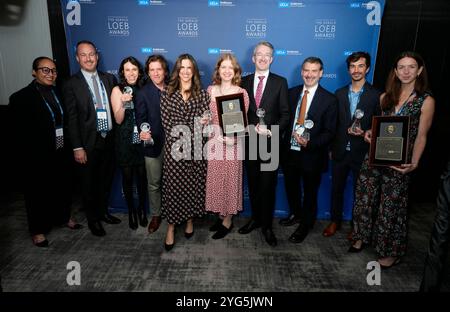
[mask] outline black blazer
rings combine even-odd
[[[310,140],[306,148],[302,147],[300,152],[293,152],[295,163],[304,170],[309,171],[321,172],[327,170],[328,160],[328,149],[331,142],[334,137],[336,129],[337,111],[337,99],[333,94],[323,88],[319,85],[312,100],[311,105],[307,113],[307,118],[313,121],[314,125],[310,132]],[[289,103],[291,107],[291,112],[289,122],[289,126],[283,135],[282,148],[285,154],[290,150],[292,131],[295,120],[295,115],[298,103],[303,89],[303,84],[289,89]]]
[[[87,153],[91,152],[95,146],[97,134],[96,112],[88,84],[80,70],[74,75],[70,77],[63,87],[63,95],[67,118],[66,126],[73,148],[84,148]],[[109,107],[114,131],[115,124],[110,97],[112,90],[117,83],[115,76],[111,74],[98,71],[98,74],[105,87],[108,98]],[[113,134],[109,132],[108,136]]]
[[[10,123],[13,125],[12,132],[14,149],[16,150],[19,157],[27,155],[31,152],[33,153],[33,159],[32,163],[39,166],[43,163],[52,162],[56,148],[56,140],[54,123],[51,115],[44,100],[37,89],[34,81],[24,88],[11,95],[9,101],[9,108],[14,121]],[[62,106],[61,98],[57,89],[53,89]]]
[[[279,125],[281,134],[288,125],[289,119],[288,91],[287,82],[285,78],[269,72],[265,88],[260,103],[260,107],[265,109],[266,113],[264,119],[265,123],[269,128],[273,125]],[[247,115],[248,117],[248,124],[256,125],[259,121],[259,117],[256,116],[256,107],[254,91],[254,74],[251,74],[242,78],[241,87],[245,89],[249,96],[249,106]]]
[[[363,160],[369,148],[369,144],[365,142],[363,137],[352,136],[347,133],[347,129],[352,126],[353,120],[350,110],[350,104],[348,96],[349,87],[348,85],[337,90],[335,94],[338,100],[338,115],[336,136],[332,144],[332,160],[342,160],[345,154],[347,144],[350,140],[351,151],[350,149],[351,157],[353,160],[361,163]],[[364,111],[364,115],[361,121],[361,126],[363,130],[367,130],[371,129],[372,119],[373,116],[381,115],[380,98],[381,93],[370,84],[366,82],[358,104],[356,109],[361,109]]]
[[[135,104],[136,121],[138,129],[140,129],[140,125],[144,122],[150,123],[151,127],[152,137],[154,140],[154,145],[146,145],[145,150],[145,155],[149,157],[157,157],[160,155],[164,142],[164,132],[162,127],[160,103],[160,94],[159,90],[149,78],[149,81],[138,91],[134,102]]]

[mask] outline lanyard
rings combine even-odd
[[[58,98],[55,93],[53,89],[51,91],[54,98],[57,104],[61,114],[61,123],[63,126],[63,115],[64,115],[61,104],[60,103]],[[46,105],[48,110],[50,113],[55,127],[56,129],[56,121],[54,113],[49,104],[42,95],[43,94],[40,94],[43,100]],[[39,89],[37,89],[39,93]]]
[[[403,112],[410,97],[414,95],[415,95],[415,93],[417,92],[413,91],[412,92],[410,95],[402,105],[398,112],[394,114],[396,115],[399,116],[397,115],[402,115]],[[394,113],[395,111],[395,106],[394,108]]]
[[[103,106],[105,109],[106,110],[108,104],[106,100],[106,93],[104,85],[102,81],[98,75],[98,78],[100,83],[102,95],[102,102]],[[94,95],[89,84],[88,83],[90,93],[95,107],[97,110],[97,103]]]

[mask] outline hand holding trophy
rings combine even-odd
[[[133,93],[133,89],[129,86],[125,86],[123,90],[123,94],[126,94],[132,96]],[[133,107],[133,103],[130,99],[130,101],[127,101],[123,102],[123,108],[126,109],[132,109]]]
[[[351,127],[352,132],[358,132],[358,130],[361,130],[361,119],[362,119],[364,115],[364,111],[360,109],[356,109],[355,114],[354,112],[354,117],[355,119]]]
[[[310,139],[310,129],[313,128],[314,124],[314,122],[313,121],[308,119],[304,121],[304,124],[297,124],[295,127],[295,133],[299,136],[303,138],[307,141],[311,140]]]
[[[202,118],[203,120],[207,120],[205,125],[204,128],[203,132],[208,135],[212,133],[212,129],[211,128],[210,123],[212,119],[212,114],[210,110],[205,110],[203,113]]]
[[[142,132],[149,133],[151,128],[150,124],[146,122],[145,122],[141,124],[140,128]],[[148,139],[150,140],[144,140],[144,146],[150,145],[154,145],[154,141],[153,138]]]

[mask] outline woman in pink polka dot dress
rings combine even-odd
[[[213,76],[213,85],[209,86],[207,90],[211,97],[210,108],[212,117],[211,124],[213,129],[212,133],[207,144],[207,156],[208,162],[206,184],[206,201],[205,206],[207,211],[219,214],[220,217],[210,230],[216,232],[212,237],[214,239],[220,239],[226,236],[231,230],[233,226],[232,217],[242,210],[242,205],[243,201],[242,194],[242,178],[243,174],[242,162],[244,150],[243,138],[235,137],[224,137],[220,128],[216,101],[216,97],[221,96],[240,93],[244,94],[245,113],[247,113],[249,102],[247,91],[239,87],[242,70],[234,55],[227,53],[221,55],[216,64]]]

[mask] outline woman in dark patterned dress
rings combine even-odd
[[[204,207],[205,203],[206,163],[202,154],[203,149],[202,126],[199,120],[205,110],[209,109],[210,97],[206,90],[201,90],[200,76],[196,62],[192,56],[187,53],[179,56],[173,69],[167,90],[161,93],[161,116],[166,139],[164,146],[164,154],[162,188],[162,217],[167,219],[168,225],[164,248],[168,251],[174,247],[174,235],[175,225],[187,221],[184,233],[186,238],[191,238],[194,232],[193,225],[193,218],[201,216],[205,213]]]
[[[357,180],[353,216],[354,227],[352,235],[353,243],[348,252],[358,252],[371,242],[379,257],[378,262],[382,268],[388,268],[398,263],[406,251],[407,233],[407,217],[408,195],[410,180],[410,173],[417,168],[426,144],[427,134],[432,122],[434,111],[435,102],[428,92],[427,73],[423,59],[416,52],[403,52],[396,60],[386,83],[386,92],[381,95],[381,107],[384,115],[397,115],[410,116],[409,135],[409,148],[408,163],[400,166],[382,167],[369,167],[367,155]],[[370,141],[371,134],[369,130],[365,136],[366,141]]]
[[[122,184],[128,208],[129,218],[129,227],[134,230],[138,228],[138,221],[144,228],[148,223],[146,215],[145,203],[146,189],[146,180],[143,147],[139,137],[135,119],[135,113],[133,101],[133,96],[142,85],[144,75],[142,67],[138,60],[131,56],[124,59],[121,63],[119,69],[120,84],[112,89],[111,100],[115,120],[118,125],[115,142],[117,159],[122,172]],[[133,193],[133,182],[136,178],[139,201],[138,207],[135,207]]]

